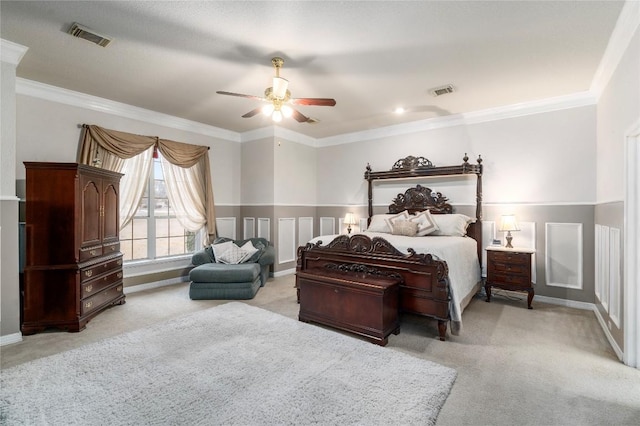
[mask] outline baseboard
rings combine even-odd
[[[188,276],[182,276],[169,279],[142,284],[132,286],[128,287],[124,287],[124,293],[127,294],[148,290],[171,285],[187,282],[189,281]]]
[[[624,354],[611,334],[608,328],[604,319],[599,311],[594,304],[594,311],[595,315],[609,342],[612,348],[621,362],[623,362],[623,358]]]
[[[3,336],[0,336],[0,347],[3,346],[20,342],[23,340],[22,335],[21,333],[15,333],[7,335]]]
[[[291,269],[284,270],[282,271],[274,272],[273,275],[274,278],[284,276],[290,275],[295,273],[297,269],[293,268]]]
[[[585,310],[596,310],[595,304],[591,303],[571,300],[557,298],[545,296],[541,296],[536,294],[533,301],[536,301],[563,306],[573,308]]]
[[[593,311],[607,339],[620,361],[623,361],[623,352],[618,345],[607,326],[605,321],[595,304],[592,303],[576,301],[536,295],[534,300],[540,302],[559,305],[574,308]]]

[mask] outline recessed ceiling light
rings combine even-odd
[[[401,114],[405,112],[406,111],[405,108],[401,107],[397,107],[394,109],[394,113],[399,114]]]

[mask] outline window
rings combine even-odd
[[[120,230],[121,251],[124,253],[124,261],[160,258],[185,254],[194,252],[200,232],[189,232],[182,227],[176,217],[166,192],[160,155],[158,152],[158,158],[154,158],[148,184],[141,199],[134,217],[125,227]]]

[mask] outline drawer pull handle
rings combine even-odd
[[[119,272],[117,275],[118,278],[122,278],[123,274],[122,272]]]
[[[96,250],[90,250],[90,255],[95,256],[96,254]]]
[[[115,247],[113,245],[111,248],[111,251],[115,251]]]
[[[90,302],[86,302],[84,306],[85,306],[85,309],[90,309],[92,307],[93,303],[92,301],[88,301]]]
[[[87,285],[85,288],[85,292],[89,293],[91,292],[93,288],[92,285]]]
[[[122,292],[122,288],[123,288],[122,286],[118,286],[117,288],[116,286],[116,291],[118,292]]]
[[[89,271],[85,271],[85,276],[87,277],[91,277],[93,275],[93,271],[91,270],[87,270]]]
[[[122,260],[118,260],[117,263],[118,265],[122,265]]]
[[[338,289],[334,289],[334,292],[337,293],[340,291]]]

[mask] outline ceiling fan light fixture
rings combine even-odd
[[[273,121],[275,122],[279,122],[282,121],[283,115],[281,111],[277,110],[274,110],[271,116]]]
[[[288,80],[280,77],[274,77],[273,80],[272,92],[273,96],[279,99],[284,99],[286,95],[288,84]]]
[[[293,114],[293,110],[290,106],[286,105],[282,105],[281,110],[280,108],[282,115],[286,118],[290,118]]]
[[[266,116],[271,116],[274,111],[274,105],[272,104],[268,104],[263,107],[262,108],[262,113]]]

